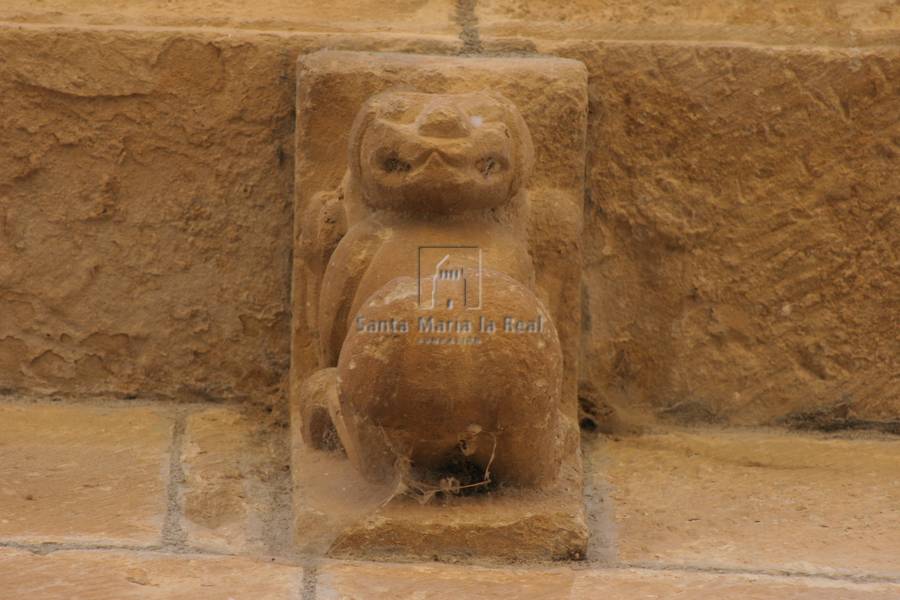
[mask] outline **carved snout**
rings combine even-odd
[[[470,127],[466,117],[459,109],[451,105],[440,103],[425,110],[417,119],[418,133],[424,137],[445,138],[458,138],[467,137],[470,133]]]

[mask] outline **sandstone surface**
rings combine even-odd
[[[279,448],[285,447],[284,430],[258,412],[248,413],[237,407],[203,409],[186,416],[181,458],[183,481],[180,489],[184,515],[185,544],[189,547],[221,552],[249,554],[265,553],[284,542],[287,533],[281,530],[285,524],[278,521],[287,486],[288,476]]]
[[[238,398],[269,403],[283,402],[289,365],[295,58],[322,47],[441,54],[473,51],[564,56],[585,62],[589,73],[588,191],[584,216],[584,292],[569,310],[583,306],[580,388],[587,403],[626,428],[660,418],[681,422],[764,423],[896,429],[900,406],[897,265],[898,113],[898,8],[889,2],[838,0],[800,5],[776,0],[742,7],[733,3],[509,2],[403,4],[385,20],[383,6],[363,3],[325,8],[305,2],[252,7],[234,3],[118,4],[71,0],[35,3],[13,0],[0,7],[0,119],[5,134],[0,157],[0,389],[169,398]]]
[[[187,600],[301,600],[303,568],[236,557],[113,552],[109,551],[63,551],[41,556],[24,551],[0,549],[0,595],[10,598],[25,598],[35,600]]]
[[[159,544],[167,506],[166,492],[170,442],[174,421],[153,408],[123,409],[22,403],[0,406],[0,539],[33,544],[65,542],[103,544]]]
[[[587,513],[593,540],[584,561],[487,568],[483,565],[358,563],[317,558],[335,538],[316,539],[324,524],[359,522],[361,502],[377,505],[392,492],[358,485],[349,462],[319,451],[302,463],[309,478],[322,477],[327,484],[299,488],[312,508],[298,542],[307,544],[299,556],[287,543],[289,506],[269,508],[282,483],[268,474],[280,461],[265,448],[286,435],[262,410],[167,401],[51,403],[0,399],[0,597],[35,600],[133,598],[380,598],[444,598],[455,594],[475,598],[633,598],[637,596],[698,598],[891,599],[898,597],[897,545],[899,441],[871,433],[802,435],[771,430],[724,430],[695,428],[635,436],[606,436],[586,445]],[[486,521],[477,529],[509,536],[509,507],[486,496]],[[411,530],[394,529],[413,545],[422,540],[423,520]],[[258,528],[257,508],[282,518]],[[396,518],[424,508],[414,502],[386,516]],[[453,528],[459,521],[449,519],[427,526]],[[455,560],[480,563],[485,559],[461,554]],[[543,521],[557,533],[562,521]],[[181,525],[185,539],[173,535]]]
[[[377,565],[338,563],[326,565],[318,574],[318,597],[322,600],[434,600],[455,596],[487,600],[498,599],[527,598],[537,600],[631,600],[635,598],[688,598],[700,600],[716,600],[727,597],[755,600],[790,598],[794,600],[889,600],[900,592],[900,585],[885,583],[855,585],[824,580],[746,575],[717,575],[705,573],[680,573],[630,569],[580,571],[568,569],[499,570],[443,565]]]
[[[886,578],[900,578],[898,527],[900,523],[900,446],[890,437],[847,439],[736,431],[716,433],[670,433],[609,440],[595,446],[590,452],[594,474],[608,482],[614,531],[619,559],[628,564],[649,566],[671,564],[777,572],[786,570],[835,576],[861,570]]]

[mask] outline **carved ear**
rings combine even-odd
[[[348,169],[352,177],[358,181],[361,175],[362,166],[361,153],[361,142],[366,130],[375,119],[377,113],[376,104],[380,98],[380,95],[376,95],[369,98],[361,107],[354,120],[351,130],[348,145]]]
[[[516,155],[519,166],[516,181],[515,179],[514,184],[515,193],[526,187],[528,182],[532,175],[534,166],[534,148],[530,131],[523,117],[518,109],[510,103],[510,124],[515,131],[514,135],[516,143]]]
[[[517,193],[526,186],[533,172],[534,160],[534,147],[528,126],[516,105],[500,93],[494,92],[487,93],[504,107],[505,121],[510,130],[514,143],[516,176],[512,185],[512,194]]]

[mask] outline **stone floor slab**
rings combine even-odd
[[[182,499],[184,512],[183,527],[186,533],[186,542],[190,547],[223,552],[245,553],[263,550],[266,546],[266,524],[276,509],[272,503],[276,485],[273,479],[274,461],[271,436],[266,436],[260,421],[235,406],[205,409],[187,416],[182,452],[184,479]]]
[[[520,599],[539,600],[610,600],[665,599],[716,600],[723,598],[739,598],[743,600],[886,600],[900,597],[900,585],[887,583],[860,584],[816,578],[659,571],[640,569],[603,569],[593,570],[525,568],[494,569],[454,565],[396,565],[365,563],[332,563],[321,568],[318,573],[317,600],[435,600],[449,598],[465,598],[471,600]]]
[[[295,538],[298,550],[307,555],[360,560],[477,560],[503,563],[584,557],[587,532],[580,482],[575,480],[575,467],[568,469],[568,476],[555,488],[544,492],[525,491],[446,498],[422,504],[412,498],[395,496],[395,487],[371,484],[359,474],[345,457],[338,454],[314,450],[298,442],[293,446]]]
[[[260,600],[299,600],[302,595],[302,568],[235,557],[176,555],[95,551],[61,551],[42,556],[19,550],[0,549],[0,597],[34,600]]]
[[[166,482],[173,421],[160,410],[143,407],[104,407],[42,403],[0,405],[0,540],[32,543],[61,542],[124,544],[159,544],[166,509]]]
[[[864,573],[892,577],[900,577],[900,440],[893,438],[841,439],[780,433],[703,431],[610,439],[591,446],[592,464],[607,477],[611,487],[619,559],[634,566],[673,565],[840,574]]]
[[[570,598],[576,580],[576,571],[568,569],[492,569],[470,566],[439,564],[396,564],[359,562],[355,563],[332,563],[320,568],[317,577],[317,600],[435,600],[449,598],[481,599],[510,598],[537,600]]]
[[[900,585],[889,583],[855,583],[817,578],[735,574],[699,573],[671,571],[661,572],[639,569],[588,571],[577,577],[571,598],[575,600],[631,600],[635,599],[698,600],[720,600],[724,598],[750,600],[893,600],[900,597]]]

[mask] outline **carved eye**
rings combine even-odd
[[[411,165],[407,162],[401,160],[395,156],[389,156],[384,162],[382,166],[383,170],[388,173],[407,172],[411,170]]]
[[[486,178],[502,169],[502,163],[497,158],[490,156],[481,159],[476,163],[476,167],[481,174]]]

